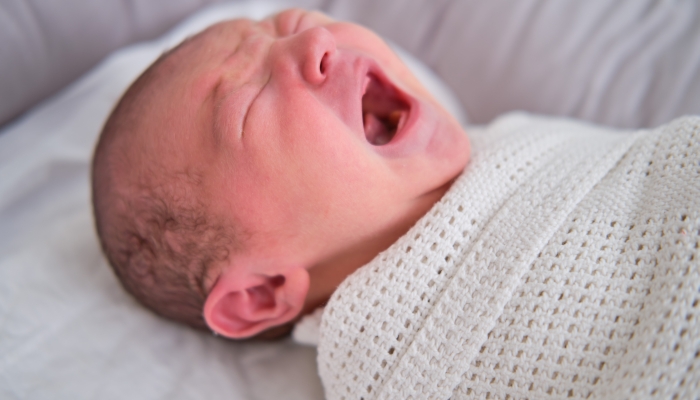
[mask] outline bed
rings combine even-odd
[[[659,125],[683,114],[700,114],[700,7],[694,2],[619,1],[564,2],[528,1],[440,1],[300,0],[283,3],[237,1],[228,3],[190,0],[148,2],[107,0],[100,2],[64,1],[61,7],[38,1],[7,1],[0,5],[0,254],[0,398],[15,399],[197,399],[323,399],[323,390],[316,371],[316,349],[291,341],[234,343],[165,321],[138,306],[119,286],[102,256],[94,233],[89,199],[88,168],[94,142],[105,117],[123,90],[161,51],[216,20],[234,16],[261,17],[289,5],[318,8],[335,16],[367,25],[421,61],[409,61],[435,94],[466,123],[484,124],[510,109],[569,116],[607,125],[632,129]]]

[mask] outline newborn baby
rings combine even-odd
[[[289,323],[327,301],[342,280],[397,240],[441,198],[469,160],[470,142],[458,123],[436,102],[381,39],[361,26],[335,21],[319,13],[291,9],[262,21],[234,20],[216,24],[163,55],[127,90],[107,121],[95,151],[93,169],[93,200],[97,228],[103,249],[124,287],[147,307],[164,316],[232,338],[246,338]]]
[[[659,129],[624,132],[574,121],[517,114],[502,117],[483,129],[470,129],[470,139],[377,36],[356,25],[335,22],[320,14],[291,10],[260,22],[241,20],[217,24],[161,57],[127,91],[105,125],[94,157],[93,196],[97,228],[105,252],[126,290],[159,314],[233,338],[246,338],[285,326],[327,301],[320,325],[318,364],[327,399],[360,398],[695,398],[700,379],[700,118],[687,116]]]

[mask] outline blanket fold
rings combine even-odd
[[[646,250],[665,241],[657,232],[680,232],[667,221],[683,224],[687,244],[671,242],[671,258],[685,256],[686,297],[671,312],[691,307],[700,284],[697,243],[700,226],[700,160],[698,119],[687,118],[659,130],[622,133],[575,122],[513,114],[499,120],[483,131],[472,132],[474,159],[443,199],[398,242],[343,282],[330,301],[323,315],[318,363],[328,399],[394,398],[399,399],[495,398],[628,397],[636,390],[654,390],[642,385],[638,375],[650,372],[642,368],[632,375],[621,362],[635,345],[631,340],[645,326],[639,315],[656,306],[649,291],[658,283],[653,274],[662,256]],[[652,216],[668,222],[655,224],[653,241],[647,221]],[[686,336],[686,344],[695,352],[700,345]],[[647,329],[643,340],[653,340],[654,333]],[[682,268],[674,262],[668,262],[668,270]],[[692,329],[699,330],[693,319]]]

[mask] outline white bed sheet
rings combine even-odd
[[[0,132],[0,398],[5,399],[283,399],[323,399],[323,393],[316,371],[316,348],[300,346],[290,341],[234,343],[163,320],[146,311],[125,293],[114,277],[100,251],[94,231],[89,198],[89,164],[96,137],[109,111],[127,85],[166,48],[217,20],[241,16],[260,18],[282,8],[281,4],[258,2],[217,5],[202,11],[159,40],[129,47],[117,52],[68,88],[36,107],[22,119]],[[415,60],[409,64],[445,104],[464,121],[459,104],[446,87]]]

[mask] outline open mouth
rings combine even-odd
[[[405,123],[408,117],[410,107],[408,103],[402,99],[399,93],[393,86],[377,77],[376,75],[369,73],[366,78],[364,93],[362,97],[362,113],[365,135],[369,143],[376,146],[384,145],[390,142]]]

